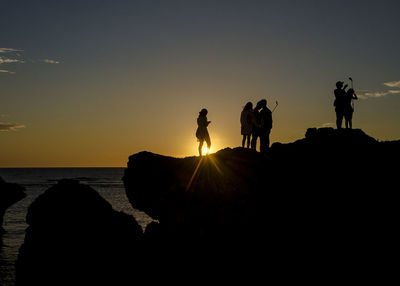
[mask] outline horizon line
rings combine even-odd
[[[0,165],[0,169],[36,169],[53,168],[51,169],[58,168],[127,168],[127,166],[37,166],[25,167],[27,166],[20,167],[16,166],[12,167],[1,167]]]

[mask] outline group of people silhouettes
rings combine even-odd
[[[255,108],[253,110],[253,105],[250,101],[246,104],[241,113],[240,119],[241,127],[241,134],[243,135],[242,146],[244,148],[247,140],[247,148],[256,149],[258,137],[260,140],[260,152],[264,153],[268,151],[270,143],[270,138],[269,138],[272,127],[272,112],[267,106],[267,99],[262,99],[257,103]],[[200,156],[202,157],[204,141],[207,145],[207,150],[210,150],[211,146],[211,140],[207,128],[211,121],[208,121],[207,117],[208,111],[204,107],[199,113],[197,120],[198,127],[196,131],[196,136],[199,142],[198,151]]]
[[[335,98],[334,103],[336,115],[336,125],[338,129],[342,128],[343,117],[345,120],[345,124],[346,128],[352,128],[352,120],[354,109],[352,105],[352,100],[356,100],[358,99],[355,93],[353,88],[348,89],[347,91],[345,90],[348,86],[347,84],[343,86],[344,82],[338,81],[336,84],[336,88],[334,91]]]
[[[258,102],[254,109],[252,102],[247,102],[242,111],[240,117],[242,141],[242,146],[256,150],[258,137],[260,140],[260,152],[264,153],[268,152],[270,143],[270,134],[272,127],[272,112],[267,106],[267,99],[263,99]],[[342,128],[343,117],[345,120],[345,124],[346,128],[352,128],[352,120],[354,109],[352,101],[358,99],[352,87],[346,91],[347,84],[343,86],[344,82],[338,81],[336,84],[336,88],[334,91],[335,98],[334,103],[336,115],[336,125],[338,129]],[[206,142],[208,152],[211,147],[211,140],[207,128],[211,121],[208,121],[207,117],[208,111],[204,107],[199,113],[197,120],[198,127],[196,131],[196,136],[199,142],[199,148],[198,146],[199,155],[202,156],[203,143]]]
[[[268,151],[270,143],[270,138],[269,138],[272,127],[272,114],[271,110],[267,106],[267,100],[262,98],[256,105],[253,110],[253,105],[250,101],[245,105],[241,113],[240,120],[241,125],[242,145],[243,149],[246,145],[247,148],[256,149],[258,137],[260,140],[260,152],[265,153]]]

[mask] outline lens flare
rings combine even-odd
[[[209,149],[208,150],[207,146],[203,146],[202,149],[202,155],[205,155],[213,153],[211,152],[211,148]]]

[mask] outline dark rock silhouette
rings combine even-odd
[[[81,284],[94,285],[101,282],[110,285],[120,284],[124,281],[131,282],[131,272],[137,263],[136,258],[138,251],[136,242],[140,240],[142,235],[142,230],[133,217],[122,212],[118,212],[92,188],[72,180],[62,180],[56,185],[50,188],[41,195],[30,205],[26,220],[29,225],[27,229],[24,242],[20,249],[18,260],[16,264],[16,285],[70,285]]]
[[[1,244],[1,235],[5,232],[2,226],[3,222],[3,217],[5,213],[6,210],[15,203],[26,197],[26,195],[24,192],[25,188],[17,184],[11,183],[9,183],[5,182],[0,176],[0,246]]]
[[[128,285],[143,280],[150,285],[157,282],[180,284],[215,281],[228,283],[241,281],[251,283],[265,278],[267,269],[274,278],[296,281],[313,277],[337,277],[345,273],[341,269],[349,269],[357,277],[357,269],[368,271],[391,267],[386,261],[397,243],[396,237],[398,216],[397,195],[397,173],[394,167],[400,158],[400,141],[380,142],[359,130],[323,128],[307,130],[305,138],[286,144],[274,143],[266,155],[244,148],[227,149],[202,157],[173,158],[146,152],[131,155],[123,179],[127,195],[133,207],[145,212],[156,220],[148,225],[144,233],[132,217],[116,211],[92,189],[75,181],[66,180],[49,189],[30,206],[27,217],[28,229],[17,263],[17,285],[71,285],[77,283]]]
[[[360,130],[337,130],[330,128],[312,129],[307,129],[306,138],[287,144],[274,143],[267,156],[251,150],[241,148],[225,149],[205,157],[174,158],[143,152],[131,156],[123,179],[128,197],[133,207],[142,210],[160,222],[148,225],[145,234],[147,241],[160,249],[163,241],[167,246],[160,250],[168,252],[172,244],[176,253],[183,253],[185,258],[192,262],[186,255],[188,249],[201,249],[197,257],[215,257],[222,253],[224,263],[231,263],[230,256],[249,258],[257,256],[266,257],[278,263],[286,258],[290,260],[301,257],[324,263],[347,263],[346,258],[350,254],[366,263],[376,255],[379,248],[393,247],[394,229],[398,216],[395,167],[400,158],[400,141],[379,142]],[[367,256],[365,248],[369,249]]]
[[[203,239],[207,237],[213,240],[217,238],[217,234],[226,232],[221,227],[228,224],[236,224],[234,217],[244,217],[251,214],[241,212],[240,206],[249,202],[245,199],[260,187],[258,179],[264,169],[265,160],[256,151],[239,148],[234,150],[226,149],[205,157],[191,157],[180,159],[144,152],[131,156],[123,179],[126,187],[127,196],[134,207],[144,211],[153,218],[159,220],[161,225],[168,225],[167,229],[177,231],[184,230],[184,236],[181,232],[177,239],[186,241],[186,235],[190,235],[192,239],[199,238]],[[189,230],[194,233],[187,232]]]

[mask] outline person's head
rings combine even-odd
[[[256,110],[257,108],[258,110],[267,106],[267,100],[265,99],[260,100],[257,104]]]
[[[258,101],[254,109],[258,111],[259,110],[262,108],[261,103],[261,101]]]
[[[199,116],[203,116],[203,117],[207,115],[208,114],[208,110],[204,108],[199,112]]]
[[[337,81],[336,83],[336,87],[339,89],[341,89],[343,86],[344,82],[340,81]]]
[[[254,105],[250,102],[249,102],[244,106],[243,110],[252,110],[253,106]]]
[[[348,89],[347,94],[352,95],[356,94],[355,93],[353,88],[349,88],[351,89]]]

